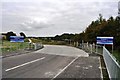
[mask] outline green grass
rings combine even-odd
[[[52,45],[67,45],[67,43],[63,41],[58,41],[52,40],[48,40],[36,39],[32,38],[32,40],[31,38],[32,42],[37,43],[47,44]]]
[[[0,47],[3,54],[7,52],[11,52],[16,51],[22,49],[26,49],[24,48],[28,47],[29,44],[27,43],[28,41],[28,39],[25,39],[25,42],[21,43],[15,42],[6,41],[6,40],[0,42],[1,47]],[[53,41],[49,40],[49,41],[37,39],[31,38],[33,39],[31,39],[33,43],[39,43],[53,45],[66,45],[66,43],[61,41]]]
[[[42,41],[43,44],[56,45],[66,45],[66,43],[61,41],[57,41],[51,42],[53,41],[48,42],[46,41]]]
[[[1,48],[2,53],[15,51],[18,50],[23,49],[27,47],[28,43],[24,42],[22,43],[18,43],[6,41],[4,41],[0,44],[2,45]]]
[[[112,55],[116,58],[118,63],[120,64],[120,52],[117,50],[115,50]]]

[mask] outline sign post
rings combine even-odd
[[[10,42],[24,42],[24,36],[10,36]]]
[[[113,37],[97,37],[97,44],[100,44],[105,46],[106,45],[112,45],[112,54],[113,52]]]
[[[3,46],[3,37],[5,36],[1,35],[0,36],[0,42],[2,45],[0,46]]]

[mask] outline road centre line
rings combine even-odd
[[[5,70],[6,72],[20,67],[33,63],[44,59],[46,58],[44,57],[37,59],[23,64],[10,68]]]
[[[53,80],[58,76],[66,69],[74,62],[79,58],[79,56],[74,59],[65,67],[56,75],[50,80]]]

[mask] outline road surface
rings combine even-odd
[[[101,78],[100,61],[99,57],[89,57],[87,53],[82,50],[72,47],[65,46],[49,45],[45,45],[43,49],[33,52],[32,52],[28,54],[24,54],[20,55],[12,56],[5,58],[3,58],[2,63],[3,67],[2,69],[3,75],[2,73],[3,78],[32,78],[36,79],[43,78],[48,78],[52,80],[54,79],[61,78]]]

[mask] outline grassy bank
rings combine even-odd
[[[15,42],[3,41],[1,44],[1,49],[2,53],[15,51],[18,50],[26,48],[28,45],[29,44],[25,42],[21,43]]]
[[[117,50],[113,51],[113,54],[112,54],[116,59],[119,64],[120,64],[120,52]]]

